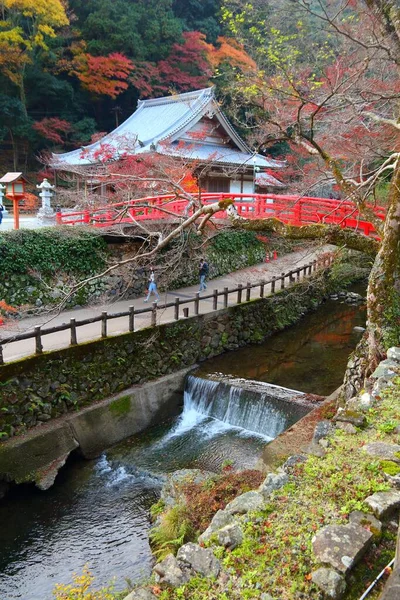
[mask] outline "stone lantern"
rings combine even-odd
[[[51,205],[51,200],[55,186],[50,184],[48,180],[45,178],[40,185],[35,186],[42,191],[39,194],[42,200],[42,205],[37,214],[37,218],[42,224],[46,224],[51,225],[55,224],[56,216],[55,212]]]

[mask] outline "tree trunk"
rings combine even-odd
[[[385,354],[388,347],[394,343],[398,343],[400,328],[399,274],[400,240],[400,161],[398,161],[392,178],[389,196],[389,205],[380,248],[376,257],[370,276],[367,294],[369,353],[369,371],[371,372]]]

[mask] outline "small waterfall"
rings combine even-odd
[[[272,439],[281,433],[310,411],[312,407],[303,400],[304,394],[295,390],[291,390],[270,384],[239,379],[209,380],[190,375],[187,380],[184,395],[184,409],[181,420],[178,424],[178,430],[187,425],[197,417],[196,424],[203,418],[210,417],[232,427],[237,427],[249,432],[260,434]],[[295,403],[294,399],[301,401]]]

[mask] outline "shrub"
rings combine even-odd
[[[65,585],[63,584],[57,584],[53,592],[53,595],[56,600],[116,600],[122,595],[113,593],[113,585],[109,586],[96,591],[91,589],[94,579],[94,578],[87,566],[85,566],[81,575],[75,574],[73,576],[73,583]]]

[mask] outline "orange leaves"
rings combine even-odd
[[[105,95],[109,96],[114,99],[122,92],[127,89],[129,85],[126,81],[134,68],[132,61],[122,54],[116,52],[108,55],[96,57],[86,53],[78,54],[73,62],[73,67],[72,72],[77,76],[81,83],[83,88],[96,96]]]
[[[224,37],[219,37],[217,41],[218,47],[214,47],[208,44],[208,59],[214,68],[218,67],[221,63],[226,62],[232,66],[236,66],[245,71],[254,71],[256,68],[256,64],[252,58],[247,54],[242,45],[233,39]]]

